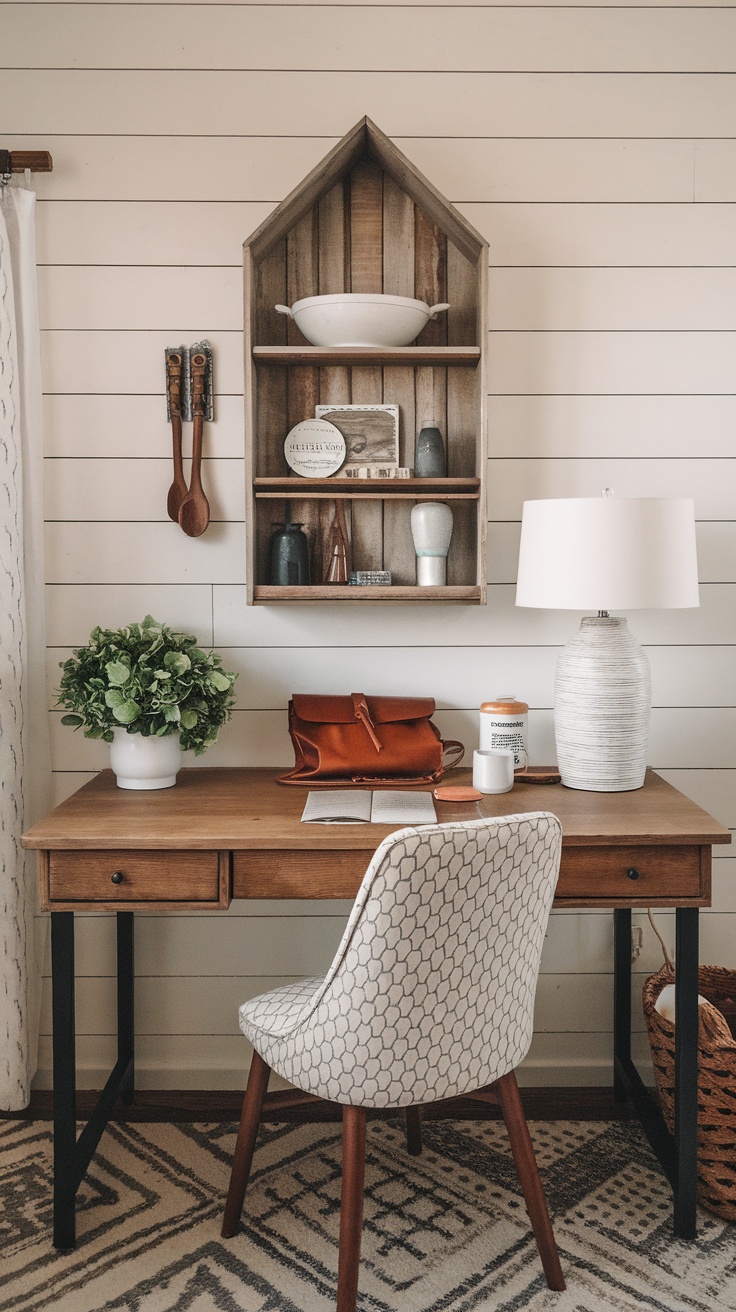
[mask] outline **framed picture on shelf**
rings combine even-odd
[[[315,410],[316,419],[326,420],[340,431],[345,439],[346,455],[340,474],[344,476],[348,467],[373,466],[396,467],[399,463],[399,405],[382,404],[377,405],[318,405]]]

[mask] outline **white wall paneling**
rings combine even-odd
[[[91,458],[171,458],[171,429],[166,417],[166,406],[162,367],[157,395],[126,395],[64,393],[48,394],[45,399],[45,452],[48,457]],[[206,424],[204,455],[243,460],[243,395],[222,395],[215,376],[214,422]],[[186,454],[191,452],[191,425],[184,424],[183,447]],[[188,340],[185,333],[177,327],[178,339]]]
[[[222,0],[160,0],[162,4],[167,4],[172,8],[183,8],[222,4]],[[671,0],[655,0],[654,4],[649,0],[629,0],[627,8],[671,8]],[[575,0],[575,4],[569,7],[585,9],[609,6],[611,0]],[[528,0],[489,0],[489,7],[528,7]],[[240,0],[243,5],[260,4],[283,8],[284,0]],[[366,0],[336,0],[344,8],[364,5]],[[373,7],[394,7],[397,0],[372,0]],[[707,7],[712,8],[726,7],[730,0],[707,0]],[[290,8],[303,5],[312,7],[316,0],[290,0]],[[80,3],[118,4],[120,0],[80,0]],[[541,0],[536,7],[558,6],[558,0]],[[51,4],[66,4],[69,0],[46,0]],[[456,0],[444,0],[448,4],[454,4]],[[703,0],[698,0],[692,7],[697,7]],[[42,0],[29,0],[31,4]]]
[[[545,458],[491,460],[489,470],[489,520],[521,519],[523,500],[550,497],[584,497],[599,496],[603,488],[610,487],[617,497],[690,497],[694,498],[696,519],[700,521],[727,520],[736,504],[736,465],[733,458],[706,458],[694,456],[684,459],[670,457],[622,459],[611,457],[588,459]]]
[[[102,330],[54,330],[42,328],[42,360],[47,391],[51,393],[81,394],[102,393],[114,396],[126,389],[135,394],[164,395],[163,370],[164,351],[167,346],[178,345],[183,335],[186,340],[193,327],[182,327],[173,320],[167,329],[156,331]],[[197,340],[208,337],[216,354],[216,391],[242,395],[242,330],[218,331],[217,326],[201,318],[196,334]]]
[[[627,331],[499,331],[492,333],[489,361],[489,389],[491,393],[642,393],[727,394],[733,391],[736,378],[736,331],[687,332]]]
[[[730,10],[669,9],[653,15],[634,9],[580,10],[561,8],[538,12],[532,22],[525,8],[505,12],[489,7],[455,5],[425,6],[420,23],[411,8],[399,5],[384,8],[379,24],[369,6],[358,8],[317,5],[297,9],[289,18],[288,42],[284,38],[283,12],[275,6],[223,5],[216,22],[182,25],[173,43],[168,6],[150,5],[132,25],[122,6],[70,4],[63,10],[53,4],[38,4],[37,31],[28,31],[25,4],[5,4],[4,21],[9,67],[98,69],[101,50],[106,50],[110,68],[185,69],[373,70],[377,68],[416,72],[435,67],[441,50],[443,68],[449,71],[514,71],[531,67],[542,71],[585,72],[592,67],[602,72],[732,71],[731,51],[736,41],[736,15]]]
[[[694,329],[727,331],[736,328],[736,268],[493,268],[490,277],[490,331],[685,331]],[[241,267],[125,266],[90,266],[45,266],[39,273],[39,304],[46,329],[111,329],[164,330],[174,323],[186,334],[204,320],[218,330],[243,331]]]
[[[165,135],[168,124],[149,117],[131,126],[119,117],[113,155],[106,146],[109,137],[87,137],[79,127],[60,128],[57,117],[51,135],[19,130],[14,137],[24,149],[49,148],[65,173],[57,183],[41,175],[36,183],[41,201],[107,200],[200,201],[203,195],[202,172],[192,169],[192,134],[206,150],[207,176],[217,180],[205,193],[219,202],[279,201],[312,169],[352,124],[367,112],[448,198],[459,204],[468,202],[653,203],[689,203],[693,201],[694,126],[688,125],[682,138],[655,141],[642,123],[634,138],[627,138],[612,121],[599,138],[588,124],[585,133],[568,139],[541,116],[535,126],[518,121],[510,133],[491,118],[483,122],[468,115],[465,126],[450,136],[452,151],[440,146],[448,138],[447,123],[436,123],[437,139],[423,135],[432,125],[417,123],[416,136],[401,136],[391,131],[386,105],[377,100],[372,106],[352,95],[353,110],[342,102],[335,134],[294,137],[295,123],[285,129],[272,120],[259,126],[251,119],[224,136],[214,135],[205,123],[177,123],[177,135]],[[473,80],[466,76],[450,86],[444,78],[439,84],[415,89],[429,101],[436,94],[443,106],[454,96],[456,115]],[[196,75],[177,75],[183,96]],[[24,87],[30,75],[6,75]],[[277,86],[263,89],[275,98],[282,93]],[[288,80],[297,98],[296,74]],[[322,87],[341,79],[321,77]],[[313,96],[316,88],[304,87],[304,95]],[[271,134],[277,134],[279,149],[275,151]],[[4,83],[0,90],[0,109],[4,103]],[[155,93],[149,89],[143,93],[149,101]],[[540,87],[532,94],[539,103]],[[519,111],[526,105],[521,92]],[[704,194],[699,200],[720,199]],[[352,73],[350,83],[361,79]]]
[[[384,645],[443,646],[462,649],[467,646],[558,646],[567,642],[582,614],[515,607],[515,583],[493,584],[487,608],[413,608],[403,613],[388,607],[370,607],[350,615],[349,626],[333,607],[256,608],[248,618],[249,647],[355,647]],[[733,584],[700,584],[700,607],[679,611],[649,611],[630,614],[639,641],[648,646],[715,645],[736,643],[736,591]],[[240,586],[217,586],[213,589],[214,640],[217,645],[237,646],[242,638],[242,592]]]
[[[204,321],[215,329],[243,332],[241,267],[124,266],[120,267],[63,265],[42,268],[39,275],[39,303],[46,329],[108,329],[167,330],[173,325],[186,336],[195,333]]]
[[[729,205],[700,203],[668,204],[666,227],[658,204],[640,201],[575,204],[569,201],[455,201],[456,205],[490,244],[490,266],[625,266],[726,266],[732,258],[736,234],[736,216]],[[256,229],[274,207],[266,201],[251,202],[228,199],[188,199],[175,202],[124,200],[62,200],[55,196],[39,202],[37,221],[38,254],[40,265],[240,266],[243,235]],[[172,221],[176,223],[176,244],[171,241]],[[474,185],[485,181],[473,174]],[[140,142],[143,152],[152,148]]]
[[[649,762],[655,768],[736,769],[736,708],[658,708],[654,707],[651,718]],[[286,707],[277,709],[235,710],[230,723],[221,732],[218,744],[208,750],[206,763],[212,765],[244,765],[285,766],[292,763],[293,757],[287,727]],[[60,724],[61,714],[51,716],[51,742],[52,768],[63,770],[95,770],[109,765],[105,743],[85,739],[81,733]],[[464,709],[439,709],[433,717],[444,738],[458,739],[470,747],[478,743],[478,713],[475,705]],[[533,761],[548,763],[555,759],[552,709],[535,707],[529,714],[530,754]],[[294,691],[311,691],[297,674]],[[489,692],[497,694],[502,691],[490,680]],[[348,681],[336,679],[345,691]],[[191,759],[187,764],[205,764]]]
[[[238,137],[245,134],[291,135],[297,131],[311,138],[304,175],[363,113],[373,118],[444,192],[448,189],[426,160],[444,156],[438,142],[446,136],[663,138],[662,157],[666,162],[671,138],[721,138],[735,135],[736,111],[732,74],[709,73],[705,96],[703,73],[493,73],[428,71],[412,74],[378,71],[294,71],[44,70],[32,68],[5,72],[0,93],[0,110],[8,132],[38,135],[52,130],[60,134],[165,134],[172,133],[171,105],[176,105],[175,135]],[[461,158],[473,155],[467,141],[454,163],[447,159],[443,170],[451,177]],[[415,6],[418,29],[430,7]],[[434,51],[433,65],[444,58],[441,51]],[[48,103],[54,104],[53,120],[48,119]],[[100,52],[101,63],[110,57],[107,49]],[[290,40],[285,24],[282,29],[285,45]],[[423,150],[417,149],[420,138],[427,142]]]
[[[597,458],[632,459],[693,457],[696,441],[698,459],[733,456],[733,434],[736,429],[736,395],[588,395],[571,393],[566,395],[510,394],[490,396],[488,420],[495,458]]]
[[[733,432],[736,424],[736,74],[732,73],[736,13],[730,4],[608,3],[399,4],[211,3],[207,0],[130,4],[4,3],[0,113],[9,146],[52,150],[55,172],[36,177],[45,388],[49,707],[62,659],[99,623],[111,627],[152,614],[215,645],[238,675],[236,712],[205,764],[289,764],[286,704],[291,691],[425,692],[437,698],[440,731],[475,745],[478,701],[508,691],[529,700],[531,758],[553,761],[552,680],[557,651],[577,630],[579,614],[514,608],[520,509],[525,497],[595,495],[607,484],[619,495],[693,495],[697,507],[701,608],[630,615],[631,628],[650,653],[654,690],[650,761],[736,832],[736,534]],[[487,608],[244,608],[241,245],[247,236],[363,113],[371,116],[490,241],[489,602]],[[237,1034],[235,1008],[267,981],[324,968],[338,939],[347,906],[238,903],[223,915],[140,919],[138,1070],[146,1087],[233,1087],[243,1085],[249,1050]],[[570,913],[553,916],[545,949],[534,1044],[523,1077],[536,1084],[606,1083],[610,1077],[611,916]],[[203,337],[215,347],[216,421],[206,429],[204,477],[215,520],[201,539],[188,539],[165,516],[172,441],[164,401],[163,348]],[[78,956],[81,1083],[99,1087],[113,1057],[112,920],[81,917]],[[703,959],[733,965],[736,858],[716,850],[713,909],[703,917]],[[58,709],[51,714],[55,794],[60,800],[107,762],[107,748],[61,726]],[[637,972],[657,968],[660,949],[647,929]],[[48,996],[38,1084],[50,1082]],[[646,1064],[647,1044],[637,1015],[636,1051]]]
[[[329,647],[303,648],[299,655],[299,674],[294,673],[295,648],[219,648],[228,669],[238,672],[235,706],[240,710],[282,708],[293,692],[306,688],[315,693],[348,692],[354,687],[371,691],[391,685],[397,695],[433,695],[440,707],[452,707],[460,701],[473,710],[492,695],[494,689],[523,687],[528,704],[537,708],[552,706],[554,665],[558,649],[549,647],[477,646],[458,649],[450,665],[447,646],[422,647],[421,671],[415,668],[414,647],[378,644],[343,649],[346,660],[343,671],[335,671]],[[736,707],[736,663],[729,647],[693,648],[652,648],[649,652],[655,708],[682,708],[687,701],[690,707]],[[58,674],[58,662],[72,654],[68,649],[49,649],[49,694]],[[569,636],[573,637],[577,627],[572,624]]]
[[[45,498],[46,521],[167,521],[166,498],[172,478],[171,462],[170,458],[125,459],[83,458],[57,459],[47,483]],[[244,521],[244,486],[242,474],[242,460],[222,460],[209,457],[205,454],[202,461],[202,482],[209,500],[211,523]],[[189,479],[189,470],[185,463],[185,477]]]

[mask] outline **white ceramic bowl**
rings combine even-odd
[[[430,319],[450,306],[446,303],[430,306],[420,300],[384,294],[345,293],[311,297],[298,300],[291,308],[277,304],[276,310],[291,317],[305,338],[313,345],[325,347],[388,347],[408,345],[414,341]]]

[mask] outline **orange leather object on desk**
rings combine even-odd
[[[433,698],[367,696],[355,693],[350,695],[328,695],[294,694],[289,704],[289,729],[296,757],[294,769],[280,777],[280,782],[329,787],[379,784],[384,787],[437,782],[443,775],[445,751],[452,754],[451,764],[457,764],[463,753],[462,744],[443,740],[430,718],[436,709]]]

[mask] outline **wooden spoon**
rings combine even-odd
[[[204,413],[204,384],[206,364],[206,356],[202,353],[198,353],[191,357],[193,433],[192,461],[189,491],[180,504],[178,515],[178,521],[185,534],[191,537],[196,537],[202,534],[208,526],[210,517],[209,504],[201,483],[201,465]]]
[[[169,517],[177,523],[180,506],[188,491],[183,472],[182,455],[181,385],[182,369],[182,356],[178,353],[170,353],[166,359],[168,397],[172,428],[174,477],[167,496],[167,512]]]

